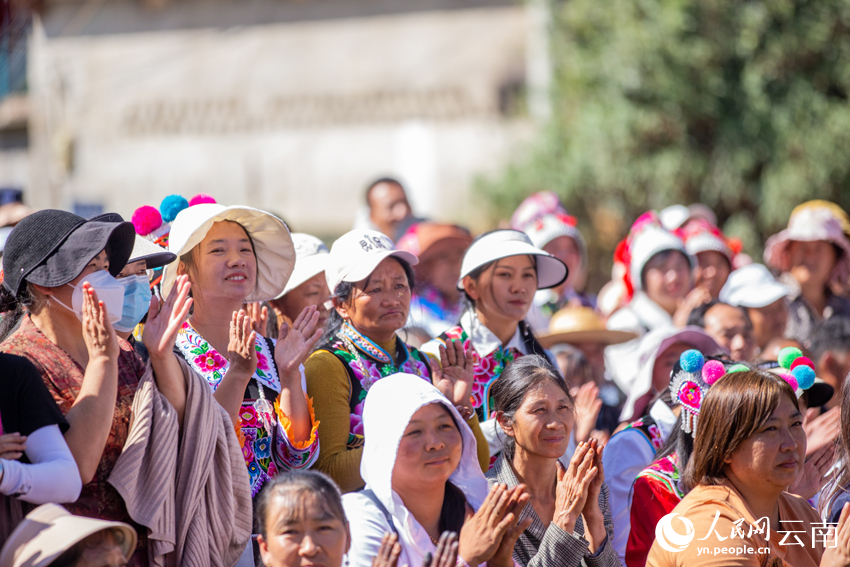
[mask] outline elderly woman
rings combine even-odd
[[[469,404],[471,362],[466,360],[462,346],[452,344],[443,349],[443,368],[431,367],[428,357],[402,341],[396,334],[407,322],[414,278],[411,266],[418,261],[414,255],[396,249],[389,238],[375,231],[350,231],[333,244],[326,273],[329,289],[333,290],[333,310],[326,329],[324,342],[310,358],[305,365],[308,392],[314,399],[323,449],[317,464],[318,469],[332,477],[344,492],[360,489],[365,484],[360,475],[364,435],[362,422],[363,402],[369,389],[383,377],[399,372],[411,374],[438,385],[455,405],[464,406]],[[486,443],[481,437],[482,464],[487,464]],[[477,419],[471,415],[469,425],[480,435]]]
[[[447,531],[459,533],[458,559],[471,566],[513,567],[512,554],[516,540],[529,521],[520,522],[519,515],[529,499],[522,486],[508,487],[497,485],[488,492],[487,482],[479,467],[476,455],[476,439],[453,404],[434,387],[415,375],[397,374],[378,381],[367,396],[363,418],[366,436],[361,470],[367,483],[364,491],[343,495],[343,504],[351,527],[352,543],[349,559],[353,567],[371,567],[373,559],[379,554],[385,534],[395,533],[401,546],[397,565],[420,566],[427,554],[434,554],[442,534]]]
[[[74,514],[132,523],[122,498],[108,480],[127,441],[133,400],[145,367],[128,343],[116,337],[112,324],[122,317],[124,288],[115,278],[130,256],[135,241],[131,223],[117,223],[97,217],[88,221],[74,214],[57,210],[42,210],[22,220],[7,240],[3,262],[5,276],[2,292],[5,306],[19,308],[6,314],[9,319],[20,318],[20,326],[0,347],[3,352],[26,357],[35,367],[70,426],[64,437],[76,462],[84,485],[79,499],[68,507]],[[171,351],[173,340],[172,329],[166,324],[155,324],[146,337],[157,385],[181,418],[186,399],[184,378]],[[147,565],[146,530],[140,528],[139,549],[132,560],[131,565]],[[172,309],[188,310],[190,303],[169,301],[156,317],[158,321],[172,318]],[[184,297],[189,291],[181,279],[174,295]]]
[[[281,469],[308,468],[315,462],[319,447],[309,400],[305,397],[300,368],[321,333],[315,329],[319,316],[315,308],[305,309],[288,332],[283,332],[277,341],[253,333],[250,319],[242,308],[245,302],[264,301],[280,294],[293,268],[295,256],[288,229],[280,219],[268,213],[248,207],[202,204],[182,210],[174,220],[169,239],[169,249],[178,256],[179,262],[166,267],[163,278],[163,291],[168,292],[179,274],[186,274],[193,287],[194,311],[177,336],[176,349],[191,367],[206,379],[216,399],[238,425],[245,461],[250,477],[253,496]]]
[[[503,483],[510,488],[524,483],[531,500],[520,517],[533,519],[515,545],[513,556],[520,566],[580,566],[583,561],[589,566],[603,565],[616,566],[620,564],[612,545],[613,529],[602,463],[602,451],[595,440],[579,444],[567,469],[559,461],[566,451],[575,419],[573,400],[566,382],[543,356],[531,355],[520,359],[511,364],[492,388],[497,419],[501,430],[506,439],[504,449],[486,476],[491,483]]]
[[[850,564],[850,507],[846,508],[838,523],[837,534],[828,539],[818,535],[817,526],[823,525],[817,513],[803,498],[786,492],[802,471],[806,447],[806,437],[795,391],[796,379],[759,370],[726,374],[711,387],[702,403],[692,457],[685,472],[685,484],[691,490],[658,527],[656,539],[649,552],[647,566],[736,565],[746,566],[777,565],[800,567]],[[682,539],[682,533],[694,535],[689,539]]]

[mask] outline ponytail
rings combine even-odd
[[[18,296],[13,295],[5,285],[0,285],[0,341],[5,340],[18,326],[26,312],[28,307],[32,305],[33,299],[28,282],[27,284],[25,281]]]

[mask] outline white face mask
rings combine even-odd
[[[106,308],[111,325],[121,320],[123,310],[124,286],[106,270],[100,270],[87,276],[76,285],[66,284],[74,289],[71,308],[53,296],[50,297],[58,304],[75,313],[78,319],[82,321],[83,299],[83,283],[88,282],[97,294],[98,298]]]

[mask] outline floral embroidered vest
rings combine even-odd
[[[650,479],[664,486],[667,491],[672,495],[676,495],[680,501],[684,496],[684,494],[679,486],[680,475],[678,454],[674,452],[670,455],[655,461],[642,471],[638,476]]]
[[[308,399],[308,405],[314,425],[313,433],[308,443],[303,447],[293,447],[282,424],[290,423],[280,410],[278,397],[281,389],[278,372],[274,359],[274,342],[270,339],[257,335],[255,346],[258,360],[256,372],[251,378],[257,382],[258,399],[244,398],[240,411],[240,427],[238,431],[246,464],[249,472],[253,497],[257,494],[264,484],[281,470],[310,468],[318,456],[319,443],[316,438],[316,425],[311,404]],[[176,340],[176,348],[193,369],[207,380],[214,392],[229,368],[229,362],[207,342],[187,321],[181,329]]]
[[[430,382],[431,372],[426,355],[416,349],[405,344],[400,338],[396,337],[396,346],[399,359],[397,365],[391,356],[375,343],[358,332],[345,322],[339,332],[329,341],[316,349],[329,352],[338,358],[343,364],[349,376],[351,391],[349,400],[350,412],[350,431],[346,449],[351,450],[362,446],[364,442],[362,416],[364,401],[368,391],[377,380],[396,373],[407,373],[419,376]]]
[[[515,348],[504,349],[500,347],[486,356],[480,356],[475,349],[467,333],[460,326],[456,326],[437,337],[437,341],[445,346],[447,340],[457,339],[461,341],[467,353],[472,353],[474,358],[474,380],[471,393],[473,405],[480,421],[490,419],[494,402],[490,394],[490,388],[508,364],[524,354]]]

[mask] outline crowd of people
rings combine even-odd
[[[219,204],[209,195],[169,196],[160,205],[137,208],[129,222],[113,212],[88,219],[60,210],[27,211],[4,233],[0,313],[0,567],[132,566],[523,567],[726,565],[850,566],[850,388],[843,387],[850,370],[850,217],[830,201],[808,201],[793,209],[786,229],[766,240],[763,263],[757,263],[719,229],[713,212],[703,205],[675,206],[641,215],[616,249],[611,281],[595,295],[587,290],[588,251],[577,221],[552,192],[529,195],[504,227],[474,237],[463,227],[415,217],[399,180],[381,177],[369,186],[354,228],[328,245],[314,235],[292,232],[282,218],[249,206]]]

